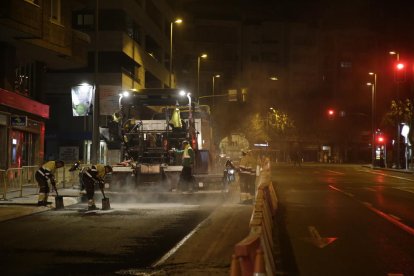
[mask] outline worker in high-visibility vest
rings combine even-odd
[[[94,198],[95,188],[95,184],[98,184],[101,190],[105,189],[104,188],[104,179],[107,174],[112,172],[112,167],[108,165],[96,164],[82,170],[81,179],[85,187],[86,192],[88,201],[88,210],[96,210],[97,208],[95,204]]]
[[[195,181],[192,170],[193,165],[195,156],[194,151],[191,146],[189,142],[185,140],[185,141],[182,142],[182,150],[173,149],[173,152],[176,153],[181,154],[182,160],[182,164],[183,168],[180,175],[179,184],[179,189],[193,191],[194,187]]]
[[[35,178],[38,184],[39,188],[38,202],[38,206],[45,206],[49,203],[47,201],[50,190],[48,182],[50,182],[52,186],[56,189],[56,187],[55,176],[54,176],[56,169],[60,168],[64,166],[64,162],[60,160],[56,161],[49,161],[45,163],[37,170],[35,174]]]

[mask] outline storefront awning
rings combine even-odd
[[[49,106],[33,100],[13,92],[5,90],[0,88],[0,105],[4,105],[9,107],[27,112],[47,119],[49,118]]]

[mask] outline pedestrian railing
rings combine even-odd
[[[10,168],[6,170],[0,170],[0,185],[1,199],[5,200],[9,197],[21,197],[24,195],[24,191],[28,191],[36,193],[38,192],[38,185],[35,178],[35,174],[39,167],[37,166],[24,166],[20,168]],[[55,179],[57,188],[64,188],[76,186],[79,184],[79,171],[77,170],[70,172],[69,170],[73,165],[66,165],[62,168],[56,169],[55,175]],[[87,164],[84,164],[86,165],[80,165],[83,167],[91,165]]]
[[[1,199],[5,199],[6,195],[6,182],[5,173],[6,171],[4,170],[0,170],[0,185]]]

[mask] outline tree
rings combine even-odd
[[[269,141],[273,137],[277,135],[287,135],[289,130],[294,129],[294,122],[289,117],[286,113],[272,109],[273,112],[269,112],[264,116],[258,112],[256,113],[245,115],[245,118],[240,126],[240,131],[245,133],[246,138],[250,141]]]
[[[411,100],[407,99],[405,101],[397,100],[399,101],[392,100],[391,103],[390,109],[384,116],[382,121],[382,125],[387,128],[395,128],[398,124],[403,122],[410,126],[411,127],[412,126],[413,118],[413,113],[414,109]]]

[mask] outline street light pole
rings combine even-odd
[[[178,19],[180,18],[177,19],[170,23],[170,54],[169,71],[169,88],[172,88],[172,77],[173,71],[172,73],[173,55],[173,27],[174,23],[178,24],[182,23],[182,19]]]
[[[98,155],[99,149],[100,138],[99,127],[99,117],[100,113],[99,102],[99,96],[98,73],[98,68],[99,64],[98,60],[99,56],[98,54],[99,36],[99,0],[96,0],[95,5],[95,32],[94,55],[95,60],[94,63],[94,83],[95,87],[94,92],[93,106],[92,131],[91,159],[91,163],[96,164],[99,159],[99,153]]]
[[[200,96],[199,86],[200,84],[200,66],[201,58],[207,58],[207,54],[202,54],[197,57],[197,96]]]
[[[375,165],[375,101],[377,82],[377,77],[376,73],[371,72],[368,74],[374,76],[374,83],[369,83],[367,84],[371,86],[371,124],[372,142],[372,146],[371,144],[372,152],[371,156],[372,158],[372,167],[376,166]]]
[[[212,88],[213,102],[212,106],[214,110],[215,102],[215,78],[220,78],[220,76],[218,73],[217,75],[213,75],[212,80]]]
[[[400,129],[400,117],[398,112],[397,117],[397,148],[396,152],[397,157],[396,164],[397,169],[399,169],[401,168],[400,161],[400,134],[401,136]],[[397,99],[396,98],[397,106],[399,103],[399,82],[397,81],[396,85],[396,89]],[[390,51],[389,54],[391,55],[395,55],[397,63],[400,59],[399,53],[395,51]]]

